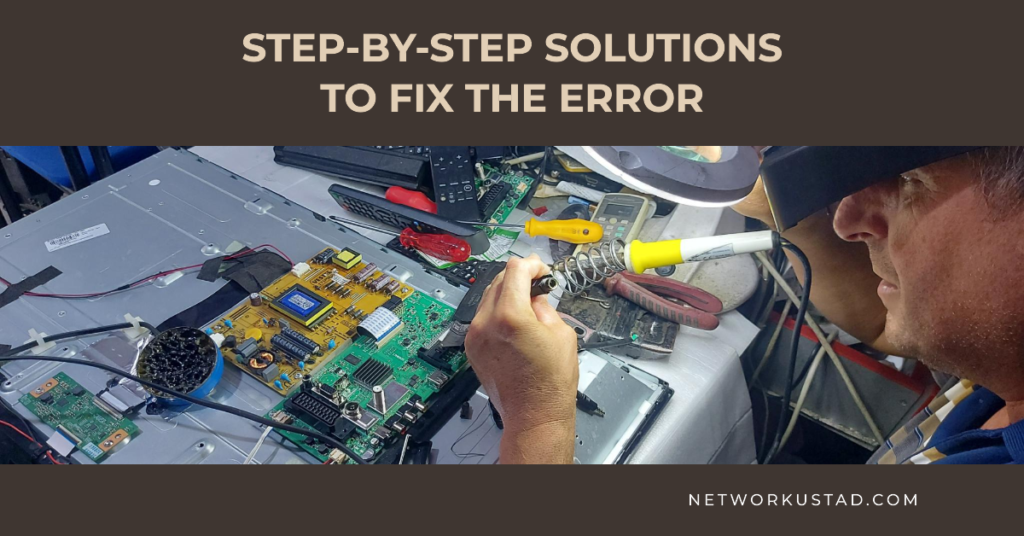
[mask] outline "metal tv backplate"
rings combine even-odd
[[[271,243],[297,262],[308,259],[327,247],[356,249],[369,261],[419,290],[456,307],[465,291],[424,270],[417,263],[186,151],[166,150],[0,230],[0,276],[18,282],[52,265],[63,273],[36,291],[65,294],[104,291],[170,268],[199,264],[239,243],[251,247]],[[124,321],[127,313],[157,325],[204,300],[224,286],[224,281],[204,282],[189,274],[166,285],[153,284],[96,299],[66,300],[23,297],[0,309],[0,342],[17,345],[29,339],[29,329],[49,334]],[[257,425],[240,417],[193,406],[183,413],[159,416],[142,411],[132,418],[142,432],[104,460],[103,464],[178,463],[240,464],[263,432]],[[93,393],[102,390],[113,376],[95,368],[43,362],[10,362],[0,368],[6,378],[0,385],[0,396],[45,435],[54,431],[20,405],[18,398],[61,370]],[[577,452],[590,463],[613,462],[627,454],[650,420],[629,417],[593,424],[582,418],[579,427],[584,444],[605,444],[597,453],[577,446]],[[234,367],[228,367],[211,400],[262,415],[280,401],[280,396]],[[137,349],[124,335],[114,335],[56,344],[47,354],[95,361],[129,370]],[[256,463],[301,464],[315,461],[295,446],[273,433],[257,455]],[[607,377],[625,385],[612,361],[602,361],[585,391],[596,400],[621,397],[617,394],[603,392]],[[631,404],[602,403],[602,409],[629,407],[630,415],[642,408],[650,392],[626,395]],[[46,242],[100,226],[99,231],[57,249]],[[85,464],[94,463],[83,454],[75,451],[73,460]]]

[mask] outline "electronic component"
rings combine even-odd
[[[270,382],[274,380],[279,374],[279,369],[277,364],[272,363],[267,366],[260,369],[256,369],[258,373],[260,378],[265,382]]]
[[[386,286],[384,290],[389,294],[393,294],[398,291],[401,287],[400,282],[392,279]]]
[[[341,416],[341,411],[334,402],[310,390],[304,383],[301,390],[294,395],[285,400],[284,409],[304,422],[325,433],[333,433],[335,424]]]
[[[324,383],[317,383],[317,389],[320,393],[329,398],[333,399],[337,391],[335,387]]]
[[[301,277],[306,274],[310,270],[310,266],[304,262],[300,262],[293,267],[290,273],[296,277]]]
[[[381,306],[391,312],[396,312],[403,303],[402,299],[397,296],[391,296],[387,302]]]
[[[343,287],[348,284],[350,280],[338,273],[334,273],[331,277],[331,282],[329,286]]]
[[[417,357],[426,362],[434,367],[446,372],[451,372],[453,368],[450,362],[446,359],[451,349],[442,347],[440,343],[436,343],[429,348],[422,347],[417,350]]]
[[[261,341],[263,337],[263,333],[261,329],[257,328],[249,328],[245,330],[244,339],[252,339],[257,342]]]
[[[328,248],[323,251],[314,257],[313,256],[312,262],[316,264],[326,264],[332,261],[335,257],[337,253],[335,250]]]
[[[271,303],[271,307],[304,326],[310,327],[319,320],[323,318],[325,314],[333,308],[333,303],[319,296],[313,291],[300,284],[296,284]]]
[[[408,298],[397,303],[393,313],[404,326],[400,335],[392,338],[379,347],[366,338],[357,340],[340,352],[335,352],[333,360],[312,371],[308,380],[301,382],[304,388],[287,395],[286,400],[297,396],[300,391],[308,390],[323,400],[331,399],[332,406],[336,407],[345,421],[352,424],[354,431],[346,442],[352,451],[361,455],[372,451],[374,460],[392,446],[398,433],[407,433],[412,421],[424,421],[427,407],[424,401],[443,390],[425,379],[438,369],[417,358],[416,353],[421,344],[433,344],[444,330],[455,312],[451,307],[421,292],[412,292]],[[453,371],[434,379],[446,389],[453,386],[452,378],[464,370],[467,363],[465,355],[457,349],[451,349],[444,354]],[[315,448],[322,443],[306,444],[302,435],[286,431],[279,432],[322,463],[329,460]],[[269,412],[282,411],[295,417],[297,427],[312,428],[299,414],[292,413],[281,402]],[[322,390],[321,385],[334,387],[334,395],[330,397],[331,389]],[[375,403],[374,387],[381,387]],[[367,293],[365,301],[376,295]],[[315,333],[310,338],[319,341]],[[410,345],[401,344],[407,338]]]
[[[405,395],[409,393],[409,388],[397,382],[391,382],[382,388],[382,392],[387,405],[383,409],[387,411],[400,402]]]
[[[358,420],[362,414],[361,409],[358,402],[350,402],[345,403],[343,407],[343,414],[347,417]]]
[[[379,292],[389,285],[390,283],[395,282],[392,278],[386,275],[381,275],[380,277],[376,278],[370,282],[367,286],[371,291],[375,292]]]
[[[377,417],[368,412],[364,412],[355,417],[348,417],[352,422],[362,430],[366,431],[373,427],[378,421]]]
[[[337,449],[332,449],[329,454],[328,457],[330,461],[335,464],[340,464],[345,462],[349,458],[341,450]]]
[[[393,368],[375,359],[371,358],[365,362],[353,373],[352,378],[359,384],[369,389],[375,386],[381,385],[383,381],[391,376]]]
[[[371,403],[371,407],[380,413],[385,414],[388,408],[388,402],[383,389],[380,385],[374,385],[372,388],[372,394],[373,398]]]
[[[481,210],[484,217],[490,219],[492,216],[504,202],[514,187],[507,182],[502,182],[491,187],[484,195],[480,201]]]
[[[259,293],[267,306],[253,307],[248,299],[222,318],[232,321],[230,328],[219,319],[214,331],[226,336],[222,347],[229,356],[228,361],[281,394],[286,394],[294,385],[280,379],[282,374],[290,378],[317,370],[329,358],[348,347],[356,333],[356,326],[368,311],[372,311],[394,299],[399,302],[388,307],[399,308],[403,299],[413,294],[413,288],[401,283],[395,295],[369,292],[362,287],[351,284],[339,287],[340,278],[351,279],[357,268],[347,273],[333,263],[335,249],[328,248],[306,263],[315,266],[300,278],[288,273]],[[300,311],[294,311],[282,304],[275,304],[275,298],[286,298],[293,290],[300,293],[290,295]],[[275,346],[271,341],[275,335],[281,335],[280,341],[289,341],[303,350],[290,346],[285,350],[282,344]],[[261,351],[268,351],[277,358],[272,363],[266,359],[253,361]],[[307,312],[307,301],[316,304]],[[347,309],[349,314],[333,314]],[[304,320],[293,317],[310,316]]]
[[[375,274],[377,267],[374,263],[370,263],[365,266],[358,272],[355,274],[354,279],[357,283],[363,283],[368,279]]]
[[[372,337],[377,343],[379,347],[400,331],[403,326],[402,321],[391,311],[383,307],[378,309],[366,317],[357,327],[357,331],[362,334]]]
[[[247,338],[235,347],[235,352],[241,362],[245,362],[255,356],[258,350],[258,341],[254,338]]]
[[[306,349],[287,338],[280,335],[274,335],[271,340],[272,347],[279,350],[292,359],[304,361],[310,358],[311,354]]]
[[[257,307],[262,306],[263,302],[262,296],[258,293],[251,293],[249,297],[250,306]]]
[[[351,269],[360,263],[362,259],[362,255],[356,251],[346,248],[333,257],[333,262],[336,264],[347,270]]]
[[[140,433],[139,428],[131,421],[87,391],[62,371],[21,397],[19,401],[24,407],[58,432],[64,439],[55,439],[54,443],[71,443],[94,461],[100,462],[116,447]]]
[[[427,381],[436,388],[440,388],[441,387],[448,382],[449,378],[447,375],[439,371],[434,371],[427,377]]]
[[[430,155],[431,171],[435,203],[437,203],[439,216],[457,221],[480,221],[481,216],[477,198],[476,179],[469,146],[432,146]]]
[[[298,345],[304,349],[310,354],[315,354],[319,353],[321,349],[319,345],[307,337],[289,328],[282,328],[280,334],[281,336],[285,337]]]

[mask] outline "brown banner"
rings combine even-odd
[[[1021,470],[998,467],[842,467],[838,466],[688,467],[361,467],[257,467],[103,467],[3,467],[5,526],[21,524],[51,533],[109,526],[140,533],[173,527],[174,533],[215,534],[215,528],[239,535],[255,529],[257,534],[374,531],[489,533],[497,529],[529,529],[541,535],[563,530],[567,534],[705,533],[732,534],[729,530],[745,529],[784,534],[853,534],[911,529],[922,534],[977,531],[980,523],[995,528],[1014,511]],[[802,496],[817,495],[820,505],[779,505],[787,494],[792,504]],[[863,498],[859,505],[836,505],[839,496]],[[746,506],[732,506],[733,496],[748,495]],[[899,506],[888,506],[892,495],[899,498]],[[904,504],[904,497],[914,497],[915,504]],[[776,505],[766,504],[774,494]],[[874,504],[880,494],[884,505]]]
[[[4,6],[0,46],[3,51],[4,84],[0,84],[0,143],[249,144],[411,143],[450,144],[647,142],[696,137],[707,142],[797,144],[1008,144],[1024,138],[1016,124],[1023,112],[1016,85],[1019,7],[983,2],[703,2],[603,1],[581,2],[305,2],[255,1],[236,3],[181,0],[169,5],[119,1],[65,5],[18,3]],[[365,85],[376,91],[376,106],[361,114],[341,105],[331,114],[324,84]],[[392,113],[392,84],[424,84],[424,110],[434,101],[426,84],[452,85],[445,98],[452,111],[415,112],[416,86],[404,93],[413,99]],[[468,42],[470,61],[463,61],[461,41],[449,39],[453,60],[433,62],[435,34],[502,34],[489,43],[500,62],[483,62],[482,36]],[[389,58],[382,62],[364,62],[364,34],[394,34],[401,41],[416,33],[404,63],[389,36]],[[518,83],[519,113],[506,101],[498,113],[491,112],[488,92],[481,95],[482,112],[473,112],[473,94],[465,84],[497,85],[504,94]],[[700,87],[700,110],[655,112],[680,85]],[[652,59],[639,63],[628,56],[630,33],[645,50],[647,35],[682,35],[678,41],[657,39]],[[579,34],[592,34],[602,49],[592,62],[574,59],[571,44]],[[697,58],[696,41],[710,33],[726,44],[721,60],[704,61]],[[637,88],[640,111],[615,112],[619,85]],[[522,97],[528,85],[543,85],[545,113],[527,112]],[[611,92],[610,111],[588,112],[590,86],[601,86]],[[528,34],[533,48],[508,62],[509,34]],[[547,37],[564,33],[565,62],[548,61]],[[584,112],[562,111],[561,89],[566,83],[577,96]],[[266,57],[257,63],[242,59],[257,55],[244,45],[249,34],[260,34]],[[754,62],[735,50],[731,35],[744,43],[752,36]],[[596,50],[594,40],[584,39],[574,49],[585,60]],[[720,50],[714,38],[706,38],[700,48],[707,57]],[[340,47],[333,34],[341,37],[347,50],[320,58],[319,52]],[[295,42],[311,49],[299,53],[315,60],[295,62]],[[281,34],[281,62],[275,62],[273,34]],[[690,62],[682,61],[684,39],[690,39]],[[368,97],[360,93],[352,101],[362,107]],[[649,107],[641,95],[659,83],[651,93]],[[675,52],[666,63],[664,49]],[[681,98],[695,98],[690,89]]]

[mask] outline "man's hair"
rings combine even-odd
[[[994,208],[1001,210],[1018,210],[1024,207],[1024,146],[992,146],[970,152],[966,156],[981,181],[981,188],[989,204]]]

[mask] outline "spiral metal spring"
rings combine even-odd
[[[614,240],[587,248],[567,258],[552,265],[552,275],[537,281],[540,287],[549,291],[561,286],[565,295],[576,296],[595,285],[614,275],[627,269],[625,258],[626,243],[619,238]]]

